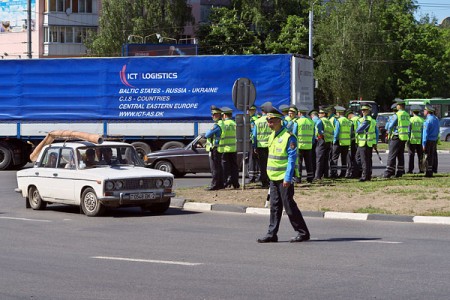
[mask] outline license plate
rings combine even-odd
[[[130,194],[130,200],[140,200],[155,199],[155,194],[153,193],[133,193],[135,194]]]

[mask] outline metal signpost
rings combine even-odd
[[[239,110],[244,112],[243,118],[236,118],[237,123],[237,128],[242,127],[242,131],[242,135],[239,134],[243,138],[237,139],[238,145],[238,152],[241,148],[243,153],[242,160],[243,171],[242,174],[242,189],[246,188],[245,187],[245,176],[247,172],[247,166],[245,162],[247,150],[247,145],[249,142],[249,122],[248,111],[249,107],[253,105],[255,101],[256,97],[256,91],[255,87],[253,83],[250,79],[246,78],[239,78],[233,83],[232,94],[232,99],[235,107]],[[238,138],[238,130],[237,131],[236,135]],[[240,125],[242,119],[242,126]],[[240,148],[239,145],[243,145]]]

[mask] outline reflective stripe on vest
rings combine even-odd
[[[349,146],[351,143],[351,132],[352,122],[346,118],[344,117],[340,117],[336,120],[339,122],[340,126],[339,135],[338,137],[340,146]]]
[[[410,140],[410,144],[421,144],[422,142],[422,135],[424,119],[419,116],[414,116],[410,118],[411,125]]]
[[[236,152],[236,122],[230,119],[227,119],[223,121],[223,123],[222,132],[219,144],[218,151],[220,153],[227,153]]]
[[[308,150],[312,149],[312,143],[314,132],[315,122],[310,119],[306,117],[303,117],[296,120],[298,125],[297,131],[298,147],[299,150]]]
[[[268,139],[272,132],[270,128],[267,123],[267,118],[266,116],[262,116],[257,120],[255,121],[255,125],[257,128],[257,137],[256,135],[257,145],[255,145],[259,148],[267,148],[268,146]]]
[[[397,115],[397,128],[399,139],[402,141],[407,141],[409,138],[409,132],[408,134],[410,122],[410,117],[408,113],[402,110],[396,113]]]
[[[210,152],[215,146],[215,137],[214,135],[212,136],[206,140],[206,143],[205,148],[207,152]],[[217,124],[221,129],[222,134],[223,132],[223,122],[222,120],[218,120],[218,121],[214,123]]]
[[[365,117],[370,121],[370,125],[366,133],[359,133],[358,136],[358,146],[361,147],[367,146],[372,147],[377,142],[376,139],[376,134],[375,130],[376,126],[376,121],[372,118],[369,116]],[[363,118],[360,118],[361,123],[363,123]]]
[[[284,178],[288,163],[288,158],[287,147],[288,141],[291,135],[285,128],[275,137],[275,131],[270,135],[268,143],[269,148],[269,152],[267,164],[267,174],[270,180],[275,181],[283,180]]]
[[[332,124],[326,117],[321,117],[323,118],[319,118],[322,120],[324,128],[324,138],[325,142],[332,142],[333,140],[333,134],[334,128]]]

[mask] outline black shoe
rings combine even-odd
[[[360,177],[359,182],[365,182],[367,180],[363,178],[361,178]]]
[[[274,243],[278,242],[278,238],[275,234],[274,236],[266,236],[263,238],[257,239],[257,242],[260,243]]]
[[[235,189],[239,189],[240,187],[240,186],[238,183],[237,185],[233,185],[234,190]]]
[[[204,189],[206,190],[204,191],[209,191],[218,190],[221,188],[217,187],[208,187]]]
[[[298,234],[297,236],[292,238],[290,241],[290,243],[301,242],[307,241],[310,240],[310,236],[302,235],[303,234]]]

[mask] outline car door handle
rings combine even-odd
[[[39,172],[35,172],[35,175],[38,176],[39,176]]]
[[[53,176],[56,177],[58,176],[58,173],[53,173]]]

